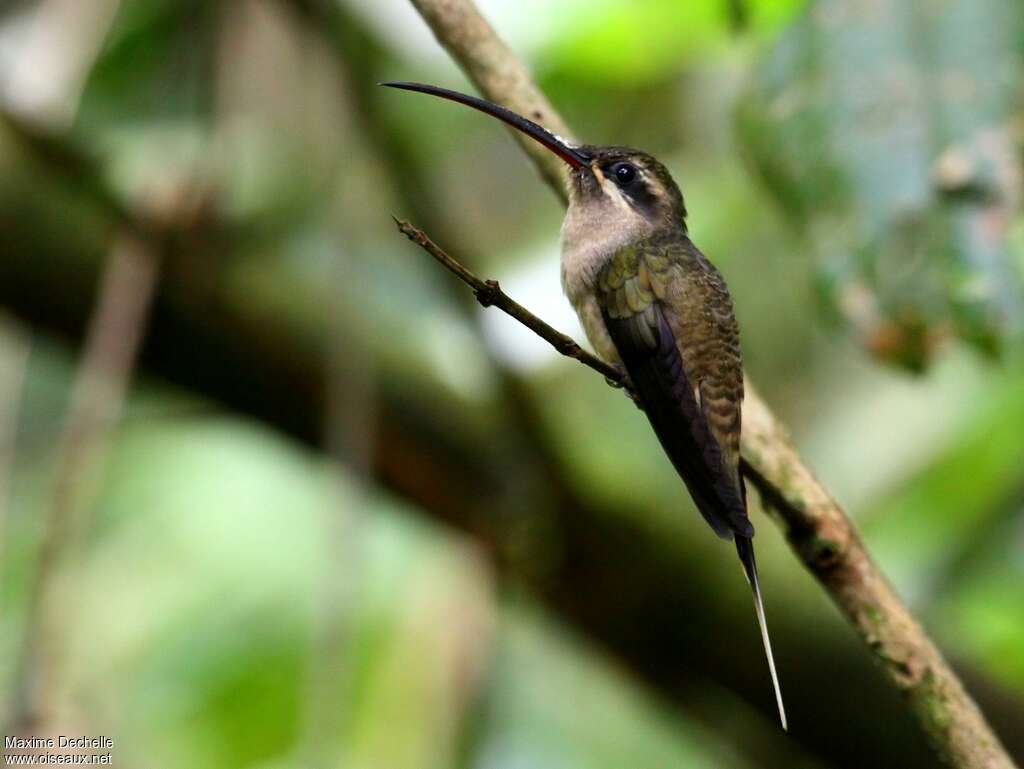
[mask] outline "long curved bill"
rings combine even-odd
[[[480,111],[504,122],[535,140],[560,158],[574,169],[588,167],[590,158],[576,149],[570,146],[562,139],[536,123],[506,108],[483,99],[440,87],[420,83],[399,81],[392,81],[379,84],[383,86],[428,94],[456,102]]]

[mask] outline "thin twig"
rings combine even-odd
[[[961,682],[873,562],[847,514],[813,475],[789,443],[787,433],[748,380],[746,391],[742,448],[744,473],[758,490],[764,503],[777,511],[780,524],[797,555],[833,599],[887,674],[888,679],[904,696],[941,759],[960,769],[1013,769],[1014,764]],[[532,104],[528,94],[538,92],[519,61],[478,12],[472,0],[411,0],[441,43],[485,97],[545,123],[567,137],[570,133],[542,95]],[[599,360],[596,366],[578,346],[506,296],[494,282],[480,280],[414,228],[399,222],[400,230],[473,288],[482,304],[494,304],[536,332],[558,350],[581,350],[571,356],[615,381]],[[529,152],[544,177],[564,201],[565,190],[561,178],[548,173],[549,158]]]
[[[467,77],[484,94],[500,94],[502,103],[509,108],[541,124],[562,137],[572,138],[568,127],[533,80],[528,71],[480,13],[474,3],[461,0],[410,0],[432,29],[439,42],[462,68]],[[542,177],[562,200],[567,201],[565,165],[555,156],[521,133],[509,128],[513,138],[531,159]]]
[[[536,316],[505,293],[497,281],[481,279],[438,246],[422,231],[406,221],[393,217],[399,231],[426,251],[440,264],[473,289],[475,295],[480,304],[485,307],[494,306],[511,316],[546,341],[561,355],[574,359],[606,377],[614,386],[621,386],[623,376],[614,367],[584,349],[570,337],[560,332]]]

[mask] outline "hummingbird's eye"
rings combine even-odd
[[[623,186],[630,184],[636,178],[637,172],[636,168],[629,163],[621,162],[613,166],[611,170],[617,183]]]

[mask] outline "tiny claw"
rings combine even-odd
[[[619,374],[618,381],[606,376],[606,382],[613,387],[624,390],[625,394],[631,399],[638,409],[644,410],[640,402],[633,383],[629,375],[621,363],[612,364]]]

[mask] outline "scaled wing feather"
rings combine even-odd
[[[706,414],[699,400],[700,386],[687,377],[677,342],[660,299],[645,291],[647,300],[638,306],[635,289],[630,295],[626,289],[638,279],[639,269],[633,268],[644,257],[634,257],[626,261],[617,259],[608,269],[618,269],[619,275],[601,282],[606,294],[602,303],[605,323],[644,410],[663,448],[687,486],[699,510],[716,533],[723,538],[730,538],[735,534],[746,537],[753,536],[753,528],[747,516],[742,491],[723,459],[723,453],[709,426]]]

